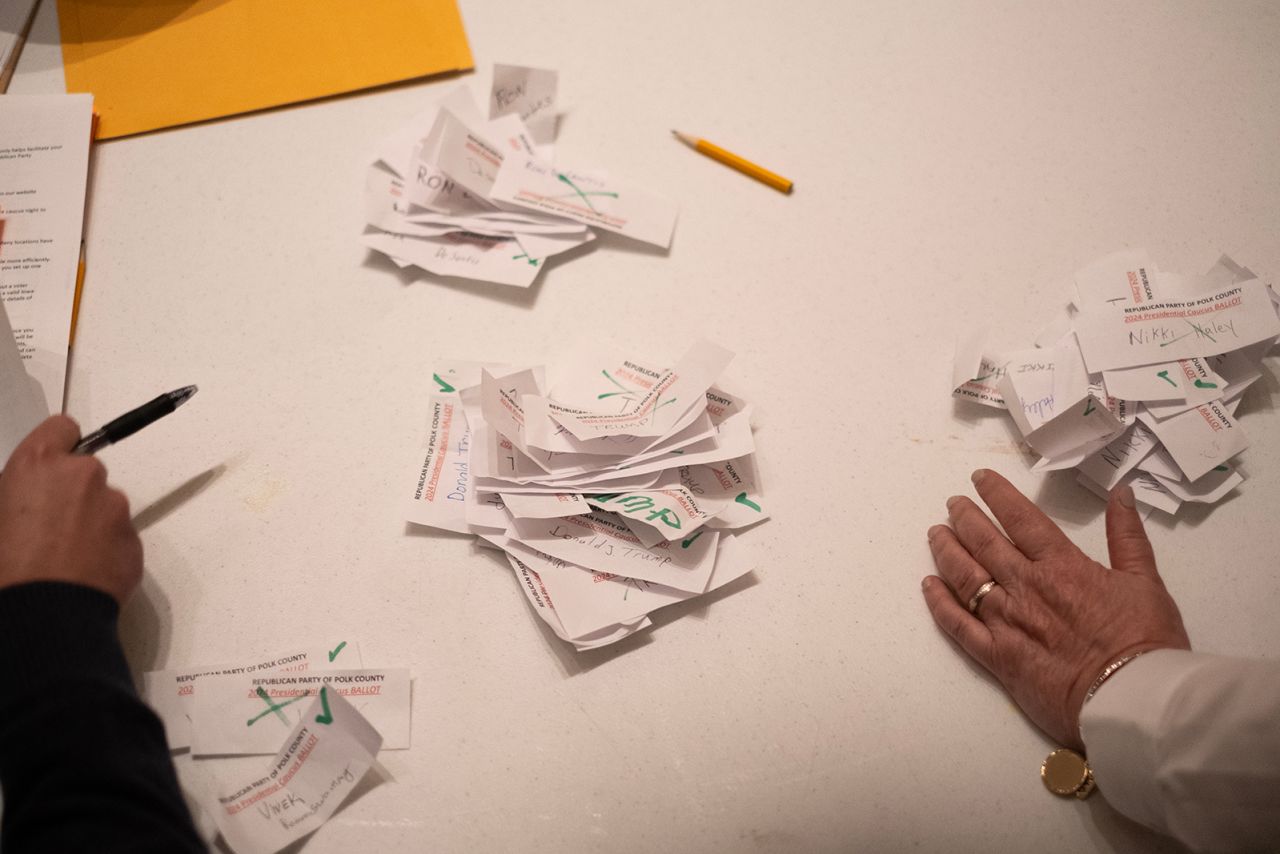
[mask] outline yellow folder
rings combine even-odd
[[[121,0],[57,0],[68,92],[92,92],[101,121],[98,139],[108,139],[358,90],[433,74],[472,68],[472,60],[456,0]]]

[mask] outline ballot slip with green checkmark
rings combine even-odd
[[[164,726],[166,738],[171,751],[190,747],[192,742],[191,723],[192,707],[200,686],[207,677],[271,673],[303,673],[319,668],[359,668],[362,662],[359,644],[355,640],[338,639],[332,642],[309,645],[285,652],[218,664],[181,667],[143,673],[141,694],[144,700],[159,716]]]
[[[734,534],[769,519],[755,454],[750,404],[719,386],[732,353],[704,339],[668,363],[612,345],[588,341],[547,366],[520,367],[442,361],[431,371],[426,434],[415,458],[406,518],[413,523],[479,535],[481,544],[504,551],[522,591],[537,614],[557,636],[581,650],[599,648],[648,627],[652,611],[708,593],[745,575],[755,566],[745,542]]]
[[[408,669],[338,669],[316,668],[301,672],[251,673],[204,677],[191,708],[191,749],[193,756],[267,754],[278,750],[281,737],[302,720],[309,701],[327,687],[328,695],[342,695],[381,735],[383,749],[409,749],[411,740],[411,677]]]
[[[300,704],[295,723],[275,733],[274,758],[246,774],[237,764],[237,778],[220,786],[218,795],[204,799],[204,804],[228,846],[237,854],[271,854],[321,827],[352,793],[371,767],[382,744],[382,737],[348,698],[326,684]]]
[[[678,213],[675,205],[659,195],[598,170],[573,169],[556,164],[554,142],[557,123],[557,73],[546,69],[499,65],[494,70],[485,116],[464,84],[422,110],[376,146],[376,158],[367,171],[364,198],[366,230],[360,241],[369,249],[387,256],[400,268],[415,267],[434,275],[492,282],[513,287],[531,287],[551,259],[594,242],[598,228],[668,248]]]
[[[677,216],[677,206],[668,200],[603,172],[571,169],[554,165],[534,156],[525,154],[506,158],[496,175],[488,196],[493,200],[567,219],[589,226],[600,228],[664,248],[670,247]]]
[[[1031,468],[1037,472],[1076,468],[1079,484],[1104,497],[1117,486],[1128,484],[1144,507],[1175,514],[1184,502],[1216,503],[1245,480],[1232,461],[1249,443],[1235,412],[1246,390],[1268,372],[1264,359],[1280,339],[1280,297],[1271,286],[1224,254],[1202,277],[1161,271],[1143,249],[1125,249],[1100,258],[1075,272],[1072,304],[1037,336],[1035,349],[1009,350],[990,346],[987,330],[969,330],[958,338],[952,381],[955,398],[1007,410],[1027,445],[1040,457]]]

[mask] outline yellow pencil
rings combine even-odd
[[[673,135],[678,139],[695,150],[753,178],[785,194],[791,194],[793,182],[775,173],[755,164],[708,141],[673,130]]]
[[[85,245],[83,241],[81,243],[75,283],[69,339],[69,346],[74,345],[75,336],[82,293],[85,273]]]

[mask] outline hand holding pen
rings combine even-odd
[[[71,452],[78,454],[94,454],[100,449],[120,441],[172,412],[192,397],[198,389],[194,384],[164,394],[109,422],[101,428],[80,439]]]
[[[143,558],[142,543],[132,522],[128,501],[122,492],[108,485],[104,465],[88,455],[135,432],[167,414],[191,397],[197,389],[193,385],[158,397],[82,438],[76,422],[59,414],[43,421],[18,445],[0,473],[0,589],[37,582],[62,582],[90,587],[107,594],[122,606],[141,582]]]

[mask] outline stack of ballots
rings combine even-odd
[[[554,165],[557,75],[555,71],[498,65],[494,71],[487,118],[483,117],[466,88],[460,88],[417,114],[402,128],[381,142],[366,175],[364,246],[389,256],[399,267],[415,266],[434,274],[529,288],[550,258],[596,240],[594,227],[664,247],[670,245],[677,213],[673,203],[600,172]]]
[[[531,606],[555,634],[581,651],[612,643],[650,626],[649,613],[725,585],[752,570],[754,563],[734,531],[767,519],[754,454],[750,405],[715,384],[733,354],[709,341],[700,341],[669,368],[626,352],[593,346],[550,368],[516,369],[496,364],[452,363],[438,365],[423,444],[414,454],[412,489],[406,509],[409,522],[479,536],[482,544],[502,550]]]
[[[1264,359],[1280,335],[1280,296],[1250,271],[1224,256],[1202,277],[1160,271],[1142,249],[1130,249],[1107,255],[1074,274],[1075,298],[1064,315],[1038,334],[1035,349],[992,353],[981,331],[958,342],[953,379],[953,396],[1008,410],[1029,448],[1041,457],[1032,469],[1046,471],[1076,468],[1079,483],[1103,498],[1118,485],[1129,484],[1141,504],[1172,514],[1185,502],[1216,503],[1245,480],[1233,460],[1249,443],[1235,413],[1244,392],[1264,374]]]

